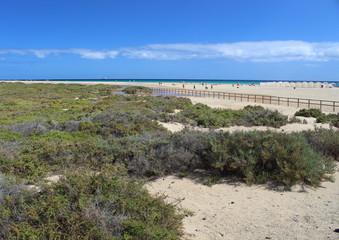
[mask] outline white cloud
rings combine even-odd
[[[209,44],[157,44],[126,50],[123,54],[128,57],[152,59],[174,59],[197,58],[226,58],[241,61],[266,62],[295,61],[320,61],[339,60],[339,42],[315,42],[317,43],[298,41],[264,41],[262,42],[241,42],[231,43]]]
[[[98,50],[74,48],[70,49],[0,49],[0,54],[10,54],[23,55],[32,54],[40,58],[44,58],[49,55],[68,54],[74,54],[78,55],[82,58],[91,59],[101,59],[114,58],[119,55],[130,58],[157,60],[167,60],[216,58],[224,58],[239,61],[266,62],[298,61],[313,62],[339,60],[339,42],[314,42],[294,41],[272,41],[250,42],[221,43],[215,44],[184,43],[174,44],[154,44],[138,47],[121,48],[114,50]]]
[[[114,58],[117,56],[118,52],[113,50],[105,50],[101,51],[97,50],[81,49],[72,49],[68,50],[68,53],[78,54],[79,55],[83,58],[90,59],[99,59]]]
[[[84,49],[72,48],[74,49],[0,49],[0,54],[8,54],[27,55],[32,54],[39,58],[44,58],[48,56],[49,55],[70,54],[74,54],[78,55],[83,58],[90,59],[97,59],[114,58],[117,56],[118,52],[113,50],[101,50],[103,51],[98,50]]]

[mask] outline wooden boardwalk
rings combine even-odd
[[[152,88],[150,89],[155,90],[161,95],[169,95],[169,94],[177,96],[188,96],[201,97],[216,98],[221,99],[238,101],[245,102],[250,102],[266,104],[279,105],[310,109],[311,108],[315,108],[319,109],[323,111],[332,112],[339,112],[339,102],[337,101],[311,99],[297,98],[281,97],[266,95],[249,94],[239,93],[232,93],[212,91],[194,90],[185,89],[169,88]]]

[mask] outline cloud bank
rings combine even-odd
[[[69,49],[0,49],[0,55],[10,54],[23,55],[30,55],[30,54],[34,55],[39,58],[44,58],[49,55],[50,55],[73,54],[78,55],[82,58],[89,59],[98,59],[115,58],[118,54],[120,52],[113,50],[94,50],[88,49],[73,48]]]
[[[21,55],[27,55],[32,54],[39,58],[44,58],[50,55],[73,54],[78,55],[82,58],[91,59],[100,59],[115,58],[119,56],[135,59],[164,60],[197,59],[207,59],[220,58],[231,59],[237,61],[262,62],[275,62],[298,61],[314,62],[329,61],[335,61],[339,60],[339,42],[316,42],[294,41],[263,41],[259,42],[243,42],[227,43],[209,44],[189,43],[167,44],[154,44],[137,47],[130,47],[111,50],[100,50],[73,48],[71,49],[0,49],[0,55],[12,54]]]

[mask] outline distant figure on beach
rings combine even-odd
[[[213,89],[213,85],[211,83],[211,89]]]
[[[208,86],[205,86],[206,91],[208,88]]]
[[[182,87],[185,88],[185,85],[183,83]]]
[[[193,88],[196,89],[195,85],[193,85]]]

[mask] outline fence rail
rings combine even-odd
[[[191,96],[202,97],[217,98],[222,99],[239,101],[246,102],[252,102],[265,104],[280,105],[295,107],[300,108],[317,108],[321,110],[326,111],[339,112],[339,102],[337,101],[321,100],[311,99],[297,98],[281,97],[265,95],[250,94],[238,93],[233,93],[212,91],[194,90],[185,89],[167,88],[150,88],[153,90],[157,90],[160,95],[166,95],[170,94],[180,96]]]

